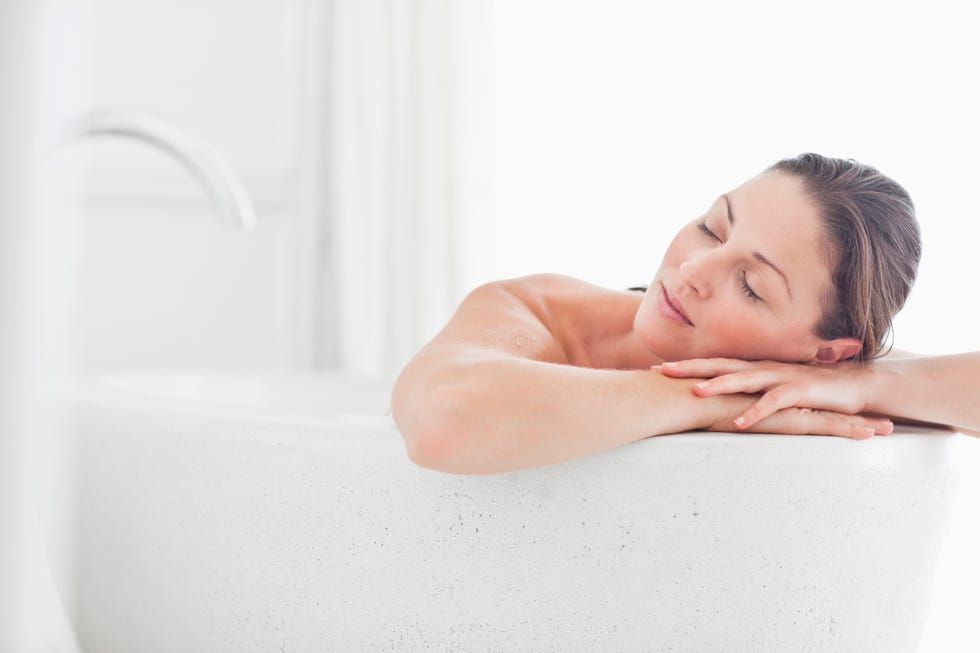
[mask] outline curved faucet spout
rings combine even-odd
[[[187,134],[175,126],[163,120],[140,112],[126,111],[96,110],[78,116],[67,124],[59,139],[61,144],[89,135],[120,135],[138,139],[158,147],[171,154],[187,167],[204,185],[216,204],[225,221],[242,229],[252,229],[256,223],[254,208],[241,180],[228,163],[215,149],[205,142]]]

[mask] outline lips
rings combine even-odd
[[[658,303],[661,313],[668,318],[692,326],[694,326],[677,297],[674,295],[662,284],[662,290],[660,294]]]

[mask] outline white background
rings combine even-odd
[[[617,289],[649,282],[675,229],[701,213],[716,197],[780,158],[806,151],[865,160],[905,185],[917,204],[925,250],[916,289],[896,324],[896,346],[928,354],[978,349],[975,255],[980,215],[976,194],[979,101],[974,89],[980,49],[966,10],[951,2],[824,3],[499,0],[491,4],[489,66],[475,95],[488,95],[491,187],[482,262],[456,281],[456,301],[478,282],[536,272],[561,272]],[[134,143],[96,142],[61,154],[63,164],[79,163],[86,171],[83,185],[62,190],[80,216],[78,366],[87,369],[134,367],[315,367],[318,331],[330,325],[312,323],[317,282],[325,269],[316,242],[315,213],[305,202],[311,186],[329,187],[330,179],[313,177],[311,149],[326,143],[313,135],[329,117],[329,98],[319,86],[330,72],[323,6],[342,7],[345,2],[191,0],[174,1],[88,0],[91,26],[78,74],[90,77],[83,105],[146,110],[174,121],[229,156],[256,202],[260,227],[252,233],[222,231],[200,187],[171,161]],[[978,580],[975,487],[965,481],[937,591],[937,606],[924,653],[975,650],[979,641],[968,593]],[[443,308],[432,323],[444,323],[452,308]]]
[[[961,3],[859,2],[647,2],[623,0],[562,2],[533,0],[495,3],[493,69],[494,99],[494,202],[493,275],[510,276],[539,271],[561,272],[615,288],[648,283],[675,229],[702,213],[716,198],[779,159],[807,151],[860,160],[899,180],[913,196],[923,234],[924,252],[916,289],[896,323],[896,347],[927,354],[977,349],[978,273],[974,262],[980,231],[980,202],[977,197],[980,97],[975,88],[980,42],[971,31],[974,24]]]

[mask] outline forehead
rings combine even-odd
[[[800,179],[782,172],[772,171],[754,177],[727,194],[737,231],[750,246],[777,264],[785,273],[796,296],[798,287],[808,295],[819,294],[830,276],[825,235],[817,206],[808,196]]]

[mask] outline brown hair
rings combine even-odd
[[[780,171],[800,178],[808,195],[818,206],[830,246],[829,258],[832,268],[832,285],[825,298],[823,316],[814,329],[817,336],[826,340],[842,337],[853,337],[862,341],[862,350],[851,360],[864,360],[882,355],[891,349],[885,344],[892,332],[892,319],[905,303],[915,279],[921,254],[921,238],[912,200],[904,188],[872,167],[855,161],[825,157],[813,152],[778,161],[767,171]]]

